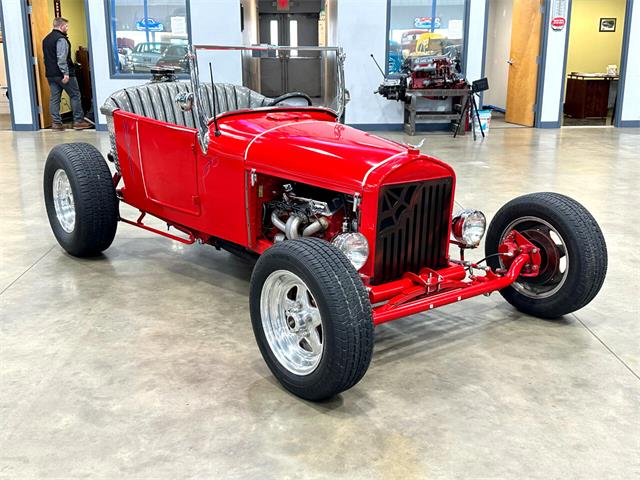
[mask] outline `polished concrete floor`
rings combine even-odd
[[[2,240],[0,249],[0,478],[111,479],[243,478],[490,479],[640,479],[640,334],[638,220],[640,130],[603,128],[555,130],[495,129],[484,142],[473,142],[470,135],[454,139],[446,135],[428,136],[422,150],[452,163],[458,171],[458,201],[492,214],[507,200],[525,192],[552,190],[573,196],[591,210],[604,230],[609,250],[609,273],[602,291],[589,306],[560,320],[546,321],[521,315],[495,294],[378,327],[370,371],[356,387],[327,403],[310,404],[290,395],[273,380],[256,347],[250,325],[247,294],[251,267],[234,257],[205,246],[188,247],[121,224],[115,242],[101,259],[82,260],[65,255],[50,232],[43,204],[41,179],[46,152],[58,142],[87,141],[107,152],[108,140],[103,132],[0,133],[0,180]],[[397,139],[417,143],[421,138],[389,134]]]
[[[5,130],[11,130],[11,119],[10,114],[2,113],[0,113],[0,131]]]
[[[495,110],[491,110],[491,117],[489,125],[489,132],[493,129],[506,128],[529,128],[518,124],[511,123],[505,122],[505,114]]]

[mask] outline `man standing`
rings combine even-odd
[[[75,68],[71,58],[71,45],[67,37],[68,25],[68,20],[59,16],[53,20],[53,30],[43,39],[43,47],[45,70],[51,93],[50,100],[50,112],[52,119],[52,130],[65,130],[60,114],[60,102],[63,89],[70,96],[74,122],[73,128],[79,130],[93,127],[90,123],[84,121],[84,114],[81,103],[81,97],[78,84],[75,75]]]

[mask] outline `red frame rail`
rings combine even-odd
[[[142,221],[146,214],[145,212],[141,212],[141,214],[136,221],[133,221],[120,217],[120,221],[128,224],[160,235],[179,242],[190,245],[196,242],[196,236],[191,232],[175,225],[170,225],[174,228],[188,235],[188,238],[180,237],[157,229],[144,224]]]
[[[138,218],[134,221],[124,218],[120,215],[119,220],[125,223],[151,232],[165,237],[188,245],[196,243],[196,234],[192,231],[184,227],[166,222],[168,227],[172,227],[180,231],[188,236],[187,238],[177,236],[157,229],[147,225],[142,222],[142,221],[148,213],[141,210]],[[122,191],[116,188],[122,178],[121,173],[117,172],[113,174],[112,180],[118,196],[122,201]]]

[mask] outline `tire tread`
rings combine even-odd
[[[45,168],[45,201],[54,233],[63,247],[72,255],[81,257],[99,254],[110,246],[115,236],[118,218],[118,201],[110,170],[100,152],[92,145],[85,143],[68,143],[55,146],[49,154]],[[58,168],[64,168],[71,182],[75,184],[74,199],[76,207],[76,226],[70,238],[62,237],[56,227],[55,208],[48,203],[52,201],[48,193],[47,182],[51,182],[54,171]]]
[[[329,361],[328,367],[313,385],[296,385],[279,375],[270,362],[261,345],[261,350],[269,366],[285,387],[297,395],[310,400],[320,400],[329,398],[354,386],[365,374],[371,360],[373,348],[373,324],[371,307],[366,290],[358,274],[345,256],[331,244],[320,239],[311,237],[297,240],[290,240],[277,244],[264,253],[257,263],[251,282],[252,297],[259,296],[261,286],[256,283],[256,272],[272,261],[277,261],[278,256],[287,256],[298,259],[307,267],[323,290],[323,294],[326,299],[334,329],[335,349],[333,359]],[[255,329],[260,327],[259,308],[252,308],[252,318]],[[260,346],[258,331],[256,337]],[[256,304],[252,298],[252,307]]]
[[[579,245],[578,249],[570,259],[569,270],[570,277],[578,271],[578,276],[570,291],[563,286],[561,290],[548,299],[532,299],[524,296],[511,287],[502,290],[501,294],[515,307],[527,313],[546,318],[556,318],[580,309],[593,300],[601,288],[606,276],[608,261],[606,243],[602,231],[594,218],[585,207],[575,200],[562,194],[551,192],[538,192],[518,197],[507,203],[496,213],[489,227],[486,242],[486,254],[496,253],[502,230],[515,218],[539,212],[538,217],[542,214],[549,216],[546,220],[565,231],[564,238],[566,244],[573,242]],[[492,257],[488,262],[494,268],[498,266],[497,257]]]

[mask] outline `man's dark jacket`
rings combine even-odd
[[[63,77],[63,74],[58,66],[57,55],[57,43],[59,39],[63,39],[68,43],[67,63],[69,70],[69,76],[75,76],[75,70],[74,65],[71,59],[71,45],[66,34],[54,28],[43,40],[43,49],[46,78]]]

